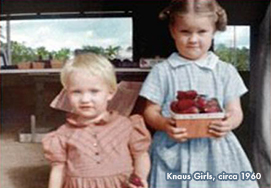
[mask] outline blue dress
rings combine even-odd
[[[221,138],[205,138],[191,139],[185,142],[179,143],[170,138],[165,132],[157,131],[154,135],[151,151],[152,166],[150,176],[150,188],[224,188],[258,188],[257,181],[250,180],[246,181],[241,180],[241,171],[253,171],[249,161],[238,140],[232,132]],[[169,108],[171,101],[176,99],[177,90],[195,90],[200,94],[206,95],[211,98],[216,97],[223,108],[230,101],[240,97],[248,91],[237,71],[232,65],[221,61],[213,52],[208,52],[208,56],[204,59],[197,61],[193,61],[182,58],[177,53],[173,53],[168,59],[161,63],[154,66],[145,81],[140,92],[141,96],[161,106],[163,116],[170,117]],[[239,176],[237,181],[221,181],[230,173],[234,173],[235,177]],[[174,174],[180,176],[174,176],[176,180],[172,180]]]

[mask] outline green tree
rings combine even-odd
[[[122,47],[118,46],[114,47],[110,45],[110,46],[105,49],[105,55],[110,59],[111,59],[115,58],[118,54],[121,48]]]
[[[48,50],[47,51],[45,47],[38,47],[36,50],[36,52],[39,58],[40,57],[42,60],[47,59],[48,59],[48,57],[50,53]]]
[[[105,56],[110,59],[112,59],[116,57],[118,55],[119,51],[122,48],[119,46],[111,46],[111,45],[104,49],[105,48],[101,47],[85,45],[86,46],[82,46],[82,50],[85,51],[86,51],[98,54]]]
[[[62,48],[62,49],[56,52],[54,51],[50,53],[52,54],[54,59],[59,60],[63,62],[67,60],[68,59],[69,59],[71,52],[71,50],[67,48]]]
[[[15,41],[11,41],[11,46],[12,58],[12,62],[13,64],[17,64],[21,62],[29,61],[33,61],[37,59],[37,56],[35,52],[32,48],[27,47],[23,44]]]
[[[220,58],[220,59],[224,61],[232,64],[240,71],[248,71],[249,69],[249,49],[245,47],[241,48],[243,49],[235,48],[229,48],[227,47],[223,44],[219,44],[216,49],[215,52]]]
[[[83,51],[86,51],[102,55],[105,55],[105,49],[101,47],[93,46],[85,45],[83,46],[82,47]]]
[[[237,49],[236,55],[237,59],[237,66],[238,70],[242,71],[246,71],[249,70],[249,49],[245,47],[241,48],[243,49]]]

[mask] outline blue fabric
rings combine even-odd
[[[231,132],[222,138],[207,138],[191,139],[186,142],[180,143],[176,142],[169,137],[166,133],[158,131],[154,136],[151,151],[152,166],[150,177],[150,188],[208,188],[212,187],[219,188],[233,188],[237,187],[254,188],[258,188],[257,181],[244,181],[240,180],[240,171],[252,171],[250,163],[235,135]],[[154,66],[145,81],[140,92],[140,95],[162,107],[162,115],[166,117],[170,117],[169,108],[171,101],[176,100],[176,95],[178,90],[195,90],[200,94],[206,95],[211,98],[215,97],[223,107],[231,100],[238,98],[248,91],[237,71],[232,65],[221,61],[215,54],[210,51],[205,59],[198,61],[191,61],[180,57],[177,53],[173,53],[168,59],[161,63]],[[189,181],[183,181],[179,180],[171,181],[166,181],[166,173],[171,172],[179,174],[183,174],[188,173],[192,175],[195,171],[209,172],[214,176],[216,176],[224,171],[228,173],[239,173],[239,181],[195,181],[193,178]]]

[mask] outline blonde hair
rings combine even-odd
[[[227,15],[225,11],[216,1],[217,0],[172,0],[172,1],[169,6],[164,9],[160,12],[159,17],[162,20],[169,18],[170,24],[173,25],[175,21],[175,16],[182,16],[189,13],[193,13],[202,16],[207,16],[212,17],[215,23],[216,30],[220,31],[224,31],[226,30],[227,20]]]
[[[104,57],[103,56],[92,53],[83,53],[85,54],[80,54],[75,56],[74,59],[71,60],[66,63],[61,72],[61,82],[64,88],[66,88],[68,82],[69,76],[74,70],[78,70],[85,71],[91,75],[97,76],[104,80],[112,91],[116,91],[117,87],[117,81],[115,71],[113,65]]]

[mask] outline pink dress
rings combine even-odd
[[[137,115],[129,117],[121,116],[116,112],[112,112],[107,120],[96,124],[83,122],[80,119],[73,115],[67,118],[67,122],[55,131],[46,135],[42,142],[46,158],[54,165],[58,163],[65,163],[66,167],[64,186],[64,188],[120,188],[124,187],[128,177],[133,172],[133,159],[135,158],[143,152],[146,152],[149,148],[151,138],[141,116]]]

